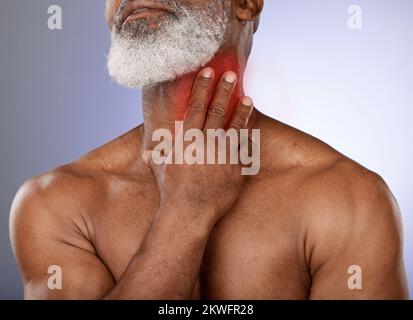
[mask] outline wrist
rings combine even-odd
[[[162,200],[157,214],[158,217],[167,219],[181,228],[203,237],[209,235],[216,223],[217,214],[216,209],[208,206],[203,206],[199,204],[193,204],[183,201],[165,200]]]

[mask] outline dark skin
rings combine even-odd
[[[251,107],[243,92],[242,81],[244,70],[252,44],[252,38],[263,3],[259,0],[233,0],[232,34],[212,62],[198,73],[186,75],[172,82],[144,88],[142,104],[145,118],[144,124],[76,161],[31,179],[22,186],[13,202],[11,216],[11,235],[13,247],[22,272],[26,299],[403,299],[408,297],[402,254],[402,239],[399,209],[387,186],[380,177],[357,164],[317,139],[263,115]],[[192,166],[186,165],[156,165],[146,156],[153,146],[151,139],[152,132],[158,128],[169,128],[178,119],[183,119],[186,111],[185,128],[255,128],[261,130],[261,170],[257,176],[241,177],[239,165]],[[363,290],[349,290],[347,268],[357,264],[363,269]],[[63,273],[63,289],[48,290],[49,265],[60,265]],[[110,26],[121,1],[108,0],[106,18]],[[207,1],[187,0],[181,4],[202,6]],[[237,75],[236,84],[225,80],[227,75]]]

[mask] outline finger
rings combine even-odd
[[[230,147],[228,149],[230,160],[231,158],[231,163],[238,163],[239,157],[240,156],[239,152],[245,150],[240,147],[245,143],[241,134],[241,130],[246,129],[253,110],[253,102],[251,98],[247,97],[242,97],[244,98],[240,99],[231,119],[229,125],[228,130],[235,130],[235,134],[238,140],[238,144],[230,144]]]
[[[231,120],[229,124],[229,129],[234,129],[238,132],[242,129],[243,129],[247,128],[249,120],[253,110],[253,100],[249,97],[243,97],[239,102],[234,112]]]
[[[225,73],[219,82],[216,89],[209,108],[205,124],[204,129],[213,129],[222,128],[225,124],[225,122],[229,108],[230,103],[234,90],[237,80],[237,75],[232,71],[230,71]]]
[[[184,124],[185,129],[190,129],[192,128],[201,129],[204,127],[206,114],[208,107],[212,94],[214,82],[215,73],[213,69],[208,67],[201,70],[195,80],[189,101],[189,104],[185,119]]]

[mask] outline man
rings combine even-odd
[[[142,87],[144,124],[76,161],[30,180],[21,187],[12,205],[11,222],[12,243],[23,276],[26,299],[404,299],[408,296],[402,254],[401,222],[396,202],[382,179],[313,137],[265,116],[252,107],[252,100],[243,94],[243,76],[264,0],[107,0],[106,19],[112,31],[112,44],[108,60],[108,71],[117,82],[132,88]],[[153,138],[158,129],[173,130],[177,120],[184,120],[180,130],[199,129],[202,133],[209,129],[260,129],[260,171],[257,175],[243,176],[240,172],[241,165],[231,163],[210,165],[156,163],[152,151],[157,146]],[[50,287],[50,266],[57,266],[62,276],[61,288]],[[164,156],[169,157],[177,152],[173,147]]]

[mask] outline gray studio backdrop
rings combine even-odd
[[[402,209],[405,229],[405,259],[412,293],[413,271],[413,222],[412,141],[413,137],[412,112],[413,92],[411,88],[413,72],[413,0],[267,0],[260,30],[256,37],[255,46],[248,73],[248,94],[252,95],[261,111],[319,137],[362,164],[383,176],[393,191]],[[19,273],[10,248],[8,225],[10,204],[17,189],[29,177],[75,159],[90,150],[131,129],[142,120],[139,103],[139,93],[121,88],[111,82],[105,71],[105,59],[109,39],[103,17],[104,0],[0,0],[0,267],[0,299],[21,299],[23,295]],[[48,7],[57,4],[63,9],[63,30],[48,30]],[[351,5],[357,5],[362,21],[361,29],[349,27],[349,20],[355,12]]]

